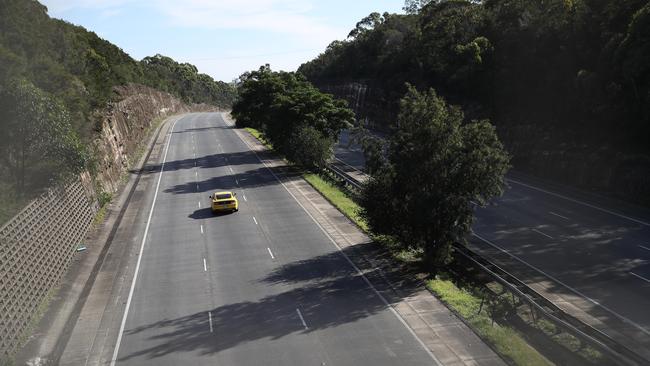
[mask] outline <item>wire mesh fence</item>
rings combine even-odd
[[[78,246],[84,238],[97,211],[97,205],[78,177],[76,180],[49,190],[34,200],[0,229],[0,358],[10,357],[24,340],[40,306],[51,292],[58,286],[69,265]]]

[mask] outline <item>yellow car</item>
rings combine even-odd
[[[224,191],[220,192],[216,192],[209,197],[212,199],[212,204],[211,208],[213,213],[223,212],[227,211],[234,212],[238,211],[238,201],[236,197],[236,193],[228,191]]]

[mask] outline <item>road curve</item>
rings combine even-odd
[[[418,341],[363,280],[298,204],[217,112],[183,116],[174,126],[159,183],[158,192],[145,239],[114,362],[120,365],[176,365],[180,364],[215,365],[431,365],[433,361]],[[216,190],[235,190],[240,200],[240,212],[228,215],[213,216],[209,207],[209,194]]]

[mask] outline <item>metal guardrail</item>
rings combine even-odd
[[[326,167],[347,184],[351,186],[355,189],[360,190],[362,186],[361,182],[360,182],[353,177],[335,164],[330,164]]]
[[[480,254],[460,244],[455,244],[453,248],[456,253],[478,266],[482,271],[530,306],[554,324],[582,341],[598,349],[620,364],[625,365],[645,365],[650,364],[649,360],[601,331],[585,323],[564,311],[551,301],[507,271]],[[357,190],[361,189],[362,184],[343,169],[335,164],[329,164],[327,168],[344,182]]]
[[[533,307],[556,325],[585,342],[595,347],[626,365],[643,365],[648,364],[648,360],[623,344],[613,339],[601,331],[583,322],[561,309],[551,301],[507,271],[476,252],[460,244],[454,244],[454,251],[466,259],[477,265],[495,281],[499,283],[513,293],[521,300],[526,302],[529,306]]]

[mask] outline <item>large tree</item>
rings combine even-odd
[[[334,99],[331,95],[320,92],[300,74],[284,72],[273,72],[268,65],[242,75],[239,88],[240,98],[232,109],[239,126],[256,128],[262,131],[276,149],[292,161],[307,168],[321,167],[330,158],[334,141],[337,141],[341,130],[351,125],[354,120],[354,115],[344,101]]]
[[[30,190],[46,187],[49,182],[67,174],[79,172],[85,165],[87,157],[83,146],[72,128],[67,110],[55,99],[25,80],[15,80],[0,89],[0,153],[1,165],[10,178],[15,190],[20,196],[24,195]]]
[[[501,194],[509,159],[489,121],[477,121],[465,122],[463,113],[459,108],[449,105],[432,89],[425,93],[419,92],[410,85],[407,94],[401,101],[401,108],[395,133],[390,140],[387,163],[377,171],[363,189],[361,201],[362,213],[374,233],[392,235],[406,246],[423,249],[425,257],[432,264],[442,264],[448,260],[452,242],[464,242],[472,223],[473,215],[472,202],[483,206],[492,197]]]

